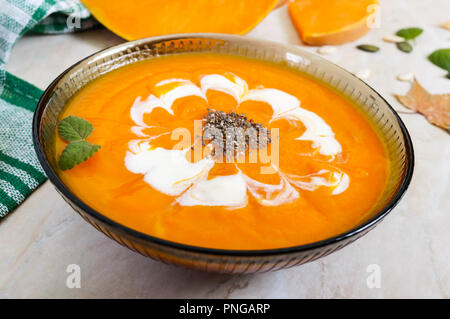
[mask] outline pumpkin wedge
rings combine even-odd
[[[310,45],[330,45],[341,44],[353,41],[363,36],[369,31],[375,20],[374,15],[378,9],[379,0],[295,0],[289,4],[288,8],[291,19],[303,42]]]
[[[83,4],[89,9],[93,16],[105,26],[118,35],[128,40],[133,40],[146,37],[178,33],[202,32],[243,34],[249,31],[259,23],[277,4],[278,0],[155,0],[129,0],[125,1],[105,0],[82,0]]]

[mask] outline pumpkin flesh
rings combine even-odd
[[[185,0],[148,0],[144,1],[140,0],[117,1],[103,0],[82,0],[83,4],[88,8],[95,18],[112,31],[125,39],[130,40],[154,36],[181,33],[207,32],[216,33],[245,34],[254,27],[275,7],[277,0]]]
[[[378,0],[331,0],[327,1],[319,0],[297,0],[289,4],[288,10],[292,21],[303,41],[307,44],[314,45],[341,44],[353,41],[365,35],[370,29],[370,20],[376,11],[378,4]]]

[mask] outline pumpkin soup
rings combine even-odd
[[[387,181],[389,164],[384,144],[371,123],[349,99],[326,85],[306,75],[280,65],[250,59],[213,54],[186,54],[175,56],[161,57],[123,67],[101,76],[84,87],[70,100],[61,115],[60,121],[72,115],[92,123],[94,130],[85,143],[102,146],[92,157],[73,168],[59,171],[59,176],[69,189],[91,207],[113,220],[138,231],[175,242],[210,248],[237,249],[263,249],[287,247],[314,242],[346,231],[370,217]],[[55,154],[59,157],[68,143],[56,133]]]

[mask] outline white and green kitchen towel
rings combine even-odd
[[[46,177],[35,155],[32,140],[32,122],[33,112],[42,93],[41,90],[4,70],[7,59],[17,39],[27,33],[45,33],[49,34],[79,31],[89,29],[98,25],[97,21],[91,17],[89,12],[78,0],[0,0],[0,219],[20,205],[33,190],[45,181]]]

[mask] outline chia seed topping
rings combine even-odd
[[[249,151],[266,147],[271,141],[271,131],[266,128],[261,124],[249,119],[243,114],[238,114],[232,111],[228,113],[221,111],[217,111],[213,109],[207,109],[208,113],[203,119],[203,123],[202,128],[203,132],[202,141],[203,146],[211,144],[214,148],[212,156],[219,157],[225,154],[227,159],[243,155],[248,149]]]

